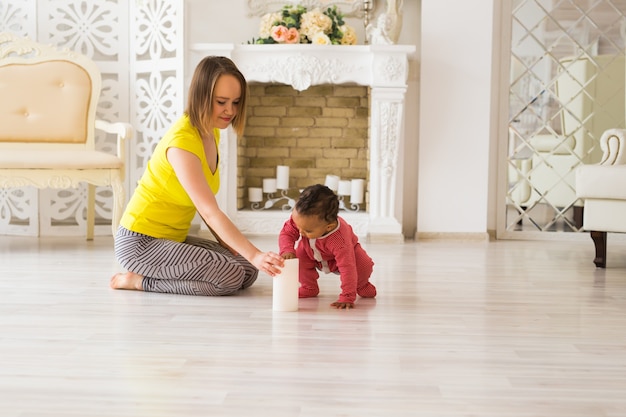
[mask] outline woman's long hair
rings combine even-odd
[[[237,114],[232,118],[231,124],[237,135],[242,135],[245,127],[248,87],[246,79],[231,59],[221,56],[207,56],[200,61],[194,72],[189,89],[188,96],[188,102],[186,112],[190,119],[192,125],[198,129],[202,135],[210,135],[209,131],[210,119],[213,107],[213,100],[215,84],[220,76],[227,74],[235,76],[239,81],[241,88],[241,96],[237,108]]]

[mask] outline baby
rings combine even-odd
[[[279,235],[280,254],[284,259],[299,258],[299,298],[316,297],[319,292],[317,280],[319,276],[318,269],[327,273],[333,272],[340,275],[341,283],[341,293],[337,301],[330,305],[339,309],[353,309],[356,296],[371,298],[376,296],[376,287],[369,282],[374,263],[360,244],[350,225],[342,218],[338,216],[339,202],[337,195],[329,188],[319,183],[305,188],[301,194],[290,217],[285,223]]]

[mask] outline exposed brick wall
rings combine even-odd
[[[329,85],[315,86],[300,92],[285,84],[250,84],[250,96],[246,127],[243,137],[239,138],[238,155],[238,209],[246,209],[250,207],[248,200],[248,187],[262,187],[262,179],[276,177],[276,165],[290,166],[290,196],[296,198],[300,189],[316,183],[324,183],[327,174],[337,175],[344,179],[364,178],[368,184],[369,132],[369,87],[353,85]]]

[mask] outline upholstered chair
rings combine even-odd
[[[595,257],[594,262],[596,266],[602,268],[606,268],[607,232],[626,233],[626,129],[610,129],[605,132],[601,138],[601,147],[603,151],[603,156],[600,163],[580,166],[576,171],[576,196],[584,202],[583,221],[583,229],[589,231],[595,246]]]
[[[116,231],[125,201],[125,141],[132,137],[133,130],[130,124],[123,122],[114,123],[96,119],[96,110],[101,91],[101,74],[95,63],[86,56],[70,50],[40,43],[8,33],[0,33],[0,188],[16,188],[28,186],[60,189],[77,187],[81,182],[88,185],[86,213],[86,239],[93,239],[95,218],[95,186],[110,186],[113,194],[112,219],[112,234]],[[96,129],[116,136],[117,143],[116,155],[96,150],[95,138]]]

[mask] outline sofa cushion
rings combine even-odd
[[[576,193],[578,198],[587,199],[609,199],[626,200],[626,165],[582,165],[576,171]]]

